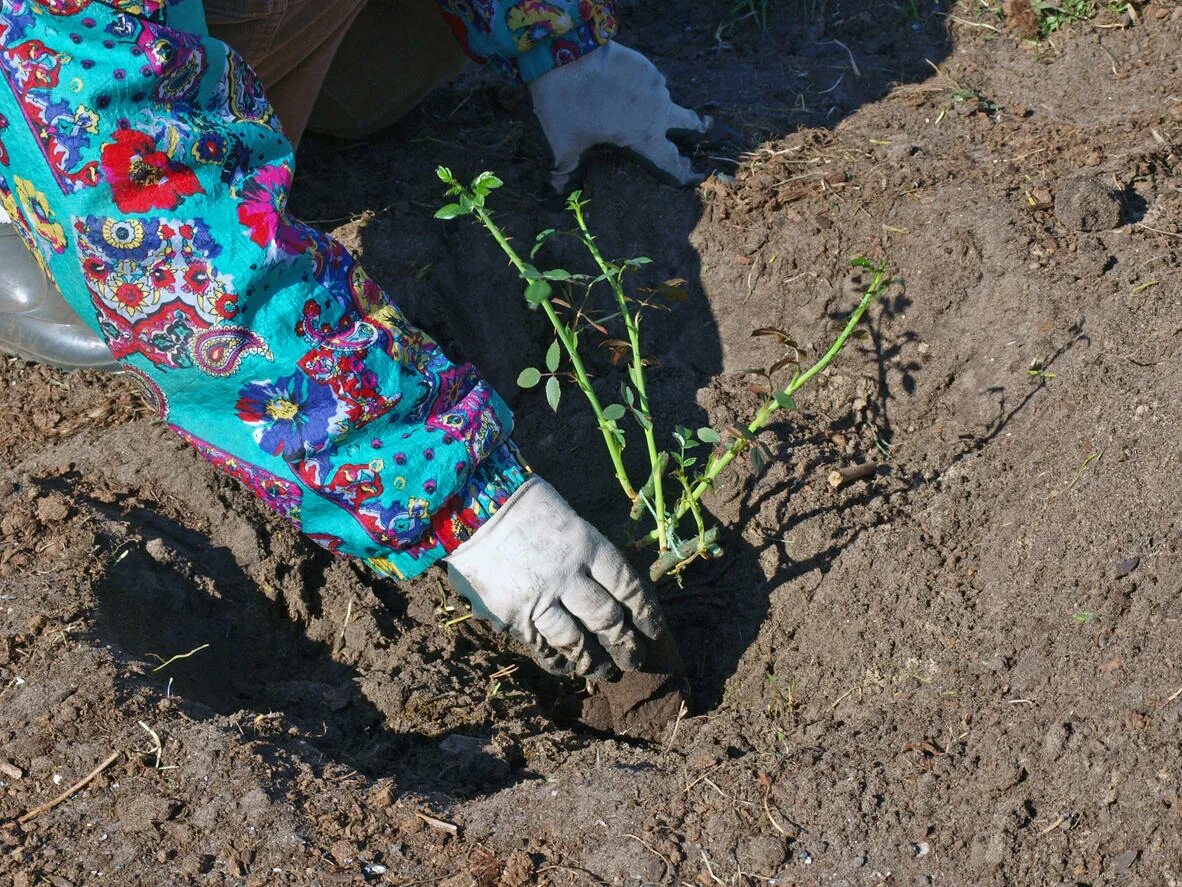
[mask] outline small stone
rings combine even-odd
[[[1140,559],[1138,556],[1134,556],[1117,563],[1114,568],[1115,578],[1123,578],[1135,570],[1139,564]]]
[[[930,845],[926,842],[916,842],[911,844],[911,847],[913,854],[916,858],[921,858],[927,855],[930,851]]]
[[[1130,868],[1137,859],[1139,855],[1139,851],[1135,850],[1131,850],[1125,852],[1114,858],[1111,862],[1110,868],[1112,872],[1118,874],[1123,872]]]
[[[145,552],[154,560],[160,563],[167,563],[171,561],[172,557],[171,552],[163,540],[157,537],[149,540],[144,547]]]

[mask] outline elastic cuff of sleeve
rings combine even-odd
[[[518,75],[525,85],[557,68],[581,58],[608,42],[614,34],[614,27],[606,34],[592,22],[583,22],[578,28],[561,35],[547,37],[516,58]]]
[[[456,549],[476,533],[533,473],[512,441],[506,441],[495,449],[482,461],[466,484],[431,517],[431,528],[421,544],[412,552],[397,552],[388,557],[367,559],[367,564],[377,572],[401,580],[418,575]]]
[[[432,524],[444,553],[452,552],[465,542],[495,514],[532,473],[512,441],[507,441],[491,453],[478,467],[466,487],[441,510]]]

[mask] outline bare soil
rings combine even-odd
[[[851,257],[888,258],[898,279],[855,345],[764,439],[775,461],[731,473],[708,500],[727,553],[660,587],[693,687],[693,708],[654,743],[616,738],[578,722],[583,686],[542,675],[518,650],[470,622],[444,625],[463,609],[434,572],[399,589],[315,548],[154,422],[129,377],[60,373],[13,359],[0,362],[0,883],[18,885],[529,884],[1174,885],[1182,883],[1182,362],[1182,236],[1182,11],[1169,1],[1138,4],[1135,22],[1107,10],[1033,44],[978,3],[835,2],[815,21],[774,4],[766,35],[748,21],[715,38],[723,3],[625,3],[626,40],[660,64],[683,103],[710,107],[749,138],[750,155],[701,187],[679,192],[651,182],[629,161],[607,154],[591,162],[585,189],[605,253],[652,257],[640,285],[683,277],[692,299],[648,320],[661,423],[724,426],[749,416],[758,400],[744,371],[780,356],[758,327],[781,326],[817,353],[859,296]],[[524,97],[472,70],[396,128],[357,145],[311,138],[302,149],[297,212],[341,236],[428,330],[483,367],[517,407],[520,443],[535,467],[610,534],[627,525],[589,420],[572,394],[553,417],[538,391],[517,392],[513,380],[550,342],[495,247],[468,222],[435,223],[437,162],[468,175],[492,168],[507,182],[493,206],[519,239],[564,220],[543,201],[546,158]],[[15,818],[66,790],[116,750],[123,753],[83,790],[22,825]],[[874,460],[877,474],[834,492],[829,471]],[[595,360],[604,386],[619,382],[604,353]]]

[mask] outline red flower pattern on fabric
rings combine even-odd
[[[101,152],[101,163],[105,177],[112,189],[114,200],[120,211],[126,213],[144,213],[155,209],[174,210],[185,197],[204,192],[196,175],[189,167],[157,149],[155,140],[147,134],[134,129],[119,129],[114,134],[114,142],[104,145]]]

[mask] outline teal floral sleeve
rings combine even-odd
[[[439,0],[445,18],[468,54],[480,63],[492,63],[507,76],[527,83],[557,67],[574,60],[606,43],[615,35],[618,26],[614,0]]]
[[[285,208],[293,173],[293,153],[253,72],[231,49],[205,34],[201,6],[193,1],[0,0],[0,199],[73,307],[100,333],[127,371],[141,380],[164,420],[202,454],[323,546],[398,578],[416,575],[467,539],[523,481],[526,471],[509,440],[513,420],[505,404],[470,364],[452,364],[431,339],[412,325],[340,243],[291,217]]]

